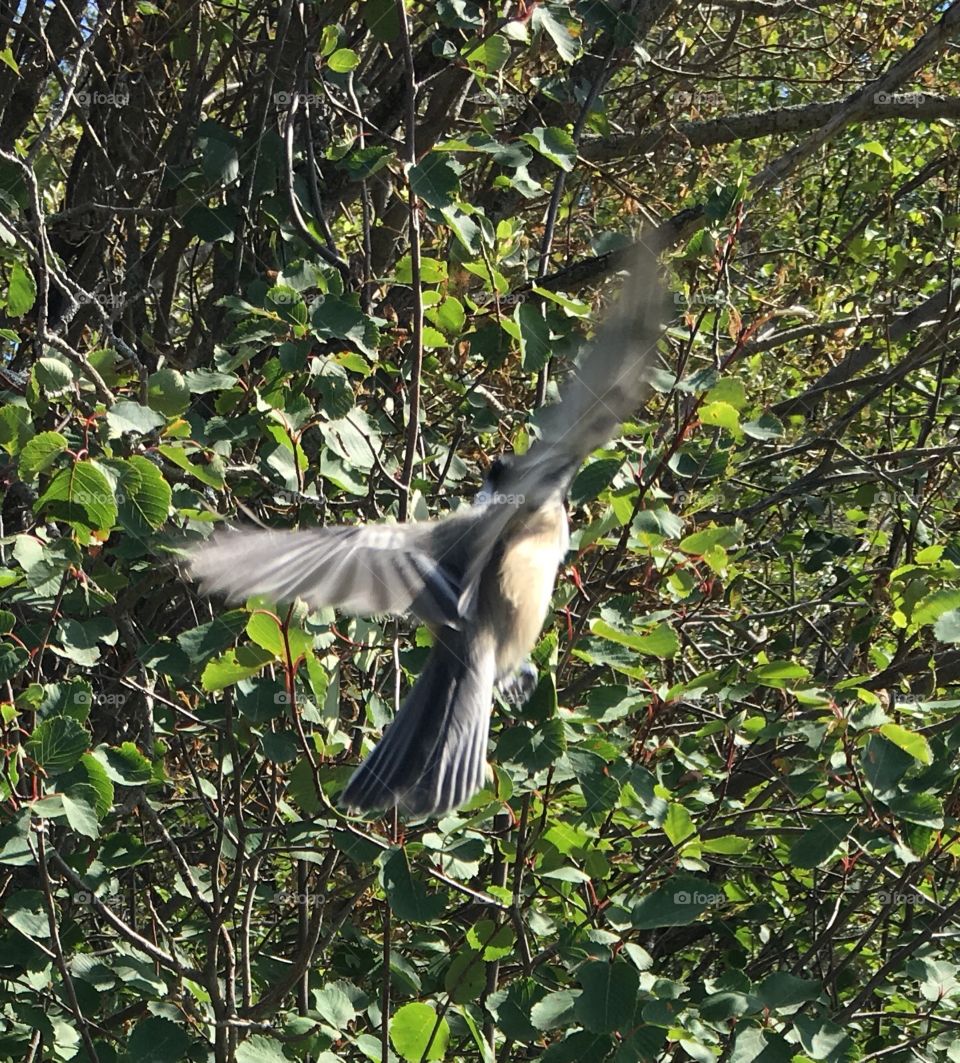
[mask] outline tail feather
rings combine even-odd
[[[417,816],[437,814],[462,805],[485,784],[486,751],[495,674],[494,650],[486,640],[449,629],[443,629],[423,670],[398,713],[371,754],[354,773],[341,797],[341,804],[353,811],[372,811],[397,806],[404,813]]]

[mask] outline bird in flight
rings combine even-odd
[[[237,602],[257,593],[280,603],[300,598],[314,608],[330,606],[355,615],[412,614],[431,630],[434,642],[426,664],[379,743],[356,770],[339,798],[343,808],[362,814],[395,807],[410,817],[437,815],[466,803],[484,785],[489,725],[495,689],[514,704],[522,704],[535,684],[536,672],[527,657],[537,642],[550,604],[557,573],[569,546],[565,496],[586,456],[612,438],[620,424],[645,397],[666,306],[655,251],[641,242],[636,248],[620,297],[561,388],[559,402],[539,412],[540,436],[525,453],[495,460],[474,502],[441,519],[401,524],[325,527],[299,531],[229,530],[218,532],[191,554],[191,573],[206,591]]]

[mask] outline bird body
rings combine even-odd
[[[654,253],[639,245],[633,269],[615,309],[563,389],[560,402],[544,411],[540,438],[525,454],[495,461],[475,502],[440,520],[397,525],[321,528],[298,532],[246,531],[218,533],[191,555],[192,574],[209,590],[236,600],[258,593],[285,602],[300,597],[313,607],[331,606],[357,614],[413,614],[429,627],[435,640],[425,667],[379,743],[350,779],[339,800],[348,809],[367,812],[395,806],[410,815],[436,814],[461,805],[484,785],[486,750],[494,688],[516,703],[530,694],[535,674],[527,659],[540,634],[569,538],[564,499],[571,480],[588,454],[606,441],[645,394],[663,306]]]

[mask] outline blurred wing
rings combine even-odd
[[[518,510],[534,509],[552,499],[558,502],[587,456],[615,436],[619,425],[639,406],[649,390],[650,373],[663,323],[669,316],[655,248],[639,242],[635,247],[629,274],[618,299],[590,345],[561,388],[559,402],[537,413],[542,435],[526,453],[511,460],[497,486],[497,496],[484,506],[486,515],[462,586],[460,612],[469,612],[475,597],[482,565]]]
[[[668,311],[655,248],[639,242],[634,248],[628,275],[618,298],[590,344],[561,387],[559,402],[537,413],[542,435],[526,454],[514,460],[507,470],[518,478],[503,491],[524,493],[535,501],[539,489],[547,493],[561,486],[564,492],[587,456],[616,435],[620,424],[634,412],[648,394],[651,369]]]
[[[459,623],[460,571],[457,549],[439,550],[443,543],[460,543],[458,535],[437,535],[437,529],[454,522],[456,517],[441,522],[325,528],[289,532],[248,530],[218,532],[189,558],[191,573],[207,593],[218,593],[235,602],[256,594],[284,603],[299,597],[315,608],[332,606],[349,613],[370,615],[415,613],[423,622],[455,626]]]

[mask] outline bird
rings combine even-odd
[[[337,800],[348,813],[368,815],[395,808],[407,818],[437,816],[462,806],[484,787],[487,770],[486,751],[495,692],[520,707],[536,687],[537,673],[529,659],[549,611],[557,575],[570,545],[565,499],[574,476],[589,455],[612,438],[621,423],[646,397],[666,309],[655,243],[637,242],[620,296],[560,388],[559,401],[538,411],[539,436],[524,453],[495,458],[474,501],[441,518],[407,523],[324,527],[290,531],[250,529],[217,531],[190,554],[190,573],[206,592],[239,602],[257,593],[280,603],[301,599],[314,608],[331,606],[353,615],[411,614],[430,629],[434,641],[423,669],[378,743],[354,772]]]

